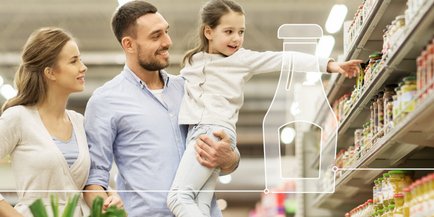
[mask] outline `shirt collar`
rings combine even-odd
[[[122,73],[129,81],[142,88],[146,87],[147,89],[146,83],[139,78],[127,65],[125,65],[123,70]],[[169,84],[169,77],[168,73],[164,70],[160,70],[159,72],[164,84],[163,90],[166,86],[170,85]]]

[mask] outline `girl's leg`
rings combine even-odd
[[[213,173],[215,169],[210,169],[200,165],[196,158],[195,144],[197,136],[191,136],[189,141],[187,141],[187,146],[178,168],[172,187],[168,195],[167,204],[176,217],[201,217],[210,216],[210,212],[209,209],[202,211],[196,202],[196,199],[199,192]],[[204,134],[207,132],[198,132],[198,135]],[[206,203],[202,200],[206,200],[202,198],[201,203]],[[200,205],[205,209],[206,205]],[[191,135],[197,134],[195,132]],[[208,203],[209,206],[211,200]]]
[[[206,182],[197,196],[196,201],[200,210],[204,213],[210,213],[211,208],[211,204],[218,177],[219,177],[220,169],[214,169],[214,170],[211,175]]]

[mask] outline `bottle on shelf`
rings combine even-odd
[[[403,217],[404,215],[404,194],[402,193],[398,193],[394,195],[394,201],[395,207],[393,211],[393,217]]]

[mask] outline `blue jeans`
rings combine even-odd
[[[234,131],[218,125],[196,125],[189,128],[186,142],[187,146],[178,168],[177,172],[167,199],[167,204],[170,210],[178,217],[206,217],[210,217],[210,211],[211,203],[218,177],[220,172],[220,168],[209,169],[209,168],[203,166],[197,161],[195,148],[196,140],[199,136],[205,134],[217,141],[220,139],[213,135],[213,132],[220,130],[224,130],[230,137],[232,141],[232,145],[235,149],[236,136]]]

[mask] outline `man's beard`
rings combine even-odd
[[[154,61],[146,62],[140,59],[139,58],[139,63],[141,67],[148,71],[158,71],[165,68],[170,64],[167,63],[161,63],[157,61]]]
[[[151,59],[148,61],[144,60],[147,58],[141,58],[143,57],[139,54],[142,54],[141,47],[139,47],[138,54],[139,52],[138,58],[140,66],[144,69],[148,71],[158,71],[165,68],[169,65],[169,62],[163,63],[160,62],[156,59]]]

